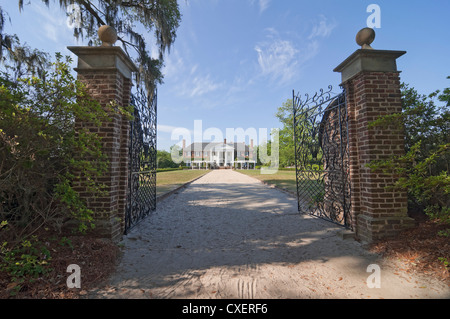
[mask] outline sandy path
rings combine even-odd
[[[252,178],[230,170],[217,170],[209,173],[182,190],[159,203],[157,210],[134,229],[123,241],[124,249],[123,257],[116,273],[104,287],[90,293],[90,298],[259,298],[263,299],[298,298],[450,298],[450,290],[446,285],[432,279],[419,279],[393,269],[390,265],[364,250],[361,244],[353,240],[344,240],[337,235],[341,228],[323,220],[297,213],[295,199]],[[369,264],[378,264],[381,270],[380,280],[381,288],[368,288],[367,283]]]

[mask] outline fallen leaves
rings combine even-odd
[[[69,236],[73,248],[68,246],[62,246],[56,241],[49,240],[46,242],[51,253],[51,261],[50,266],[53,270],[45,277],[40,277],[20,285],[15,282],[11,282],[11,278],[4,272],[0,272],[0,298],[41,299],[56,299],[83,298],[87,296],[89,288],[94,287],[109,276],[115,268],[119,251],[118,246],[110,242],[86,236]],[[81,268],[81,279],[82,289],[68,288],[66,282],[67,277],[70,275],[67,271],[68,264],[78,264]],[[41,238],[43,242],[46,240]]]
[[[450,286],[450,269],[445,267],[444,263],[439,260],[440,257],[446,258],[446,260],[450,260],[450,240],[446,237],[438,236],[438,232],[448,226],[439,224],[432,221],[427,220],[419,223],[416,227],[403,231],[395,238],[378,242],[372,245],[370,249],[375,252],[383,254],[386,257],[394,258],[400,262],[402,266],[397,270],[409,273],[420,273],[435,276]]]

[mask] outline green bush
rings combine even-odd
[[[49,262],[51,258],[50,252],[46,246],[38,240],[36,235],[32,235],[30,239],[23,239],[19,244],[9,243],[4,240],[0,246],[0,271],[8,274],[11,282],[16,284],[10,292],[11,295],[15,295],[22,287],[23,284],[26,284],[31,282],[40,276],[47,274],[52,270],[49,266]],[[7,222],[3,221],[0,226],[0,232],[7,230]]]
[[[393,124],[397,126],[402,125],[405,129],[405,155],[392,157],[386,160],[371,163],[370,167],[399,177],[393,187],[407,191],[411,209],[421,210],[434,220],[450,225],[450,176],[450,137],[448,128],[450,127],[450,88],[446,88],[443,92],[436,91],[428,95],[419,95],[416,90],[402,84],[403,113],[382,117],[369,125],[373,127]],[[446,236],[450,235],[450,229],[439,234]],[[436,105],[436,97],[439,103],[445,102],[440,105]]]
[[[158,169],[169,168],[178,168],[179,166],[180,165],[174,162],[173,161],[171,157],[171,153],[164,151],[158,150],[157,153],[157,167]]]
[[[159,168],[158,167],[157,172],[161,172],[174,171],[180,170],[184,169],[181,167],[177,167],[179,168]]]
[[[66,221],[76,219],[79,223],[79,230],[84,231],[94,226],[93,213],[85,204],[73,187],[75,183],[83,181],[90,193],[96,195],[104,193],[103,185],[95,180],[106,171],[108,163],[107,158],[101,148],[101,139],[97,134],[86,129],[74,130],[75,119],[99,125],[109,119],[107,109],[102,108],[99,103],[88,96],[82,83],[74,79],[70,72],[70,58],[63,59],[58,53],[51,69],[41,78],[31,77],[16,79],[5,73],[0,73],[0,221],[7,221],[9,225],[9,235],[14,236],[20,240],[44,226],[59,230]],[[112,105],[108,111],[113,113]],[[116,112],[126,112],[121,109]]]
[[[0,265],[0,270],[6,271],[13,276],[13,281],[17,281],[21,278],[30,277],[36,278],[40,275],[47,273],[50,269],[46,267],[46,266],[51,258],[49,249],[39,242],[36,236],[32,236],[30,240],[23,240],[20,244],[10,249],[7,242],[3,242],[0,248],[0,250],[2,257],[2,262]]]

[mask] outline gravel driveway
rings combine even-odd
[[[159,203],[156,211],[137,226],[123,239],[123,256],[116,272],[105,286],[89,293],[90,298],[244,298],[273,299],[296,298],[450,298],[449,286],[431,278],[416,278],[395,268],[391,263],[367,252],[361,244],[351,239],[344,240],[338,235],[342,228],[320,219],[298,213],[295,197],[265,185],[255,179],[231,170],[214,170]],[[371,280],[376,274],[368,271],[368,266],[375,264],[380,267],[379,281]],[[380,288],[369,288],[367,282],[370,275],[369,283],[380,283]]]

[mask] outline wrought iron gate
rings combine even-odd
[[[129,174],[127,202],[124,231],[126,235],[129,230],[152,211],[156,209],[156,153],[157,155],[156,142],[157,108],[157,97],[156,90],[150,97],[142,90],[138,90],[131,98],[131,105],[134,106],[134,118],[130,124],[129,164]]]
[[[338,94],[333,94],[331,85],[325,93],[322,89],[311,98],[307,93],[303,98],[293,92],[293,116],[297,190],[298,210],[325,219],[352,229],[352,223],[350,211],[350,207],[349,156],[348,119],[345,97],[345,92]]]

